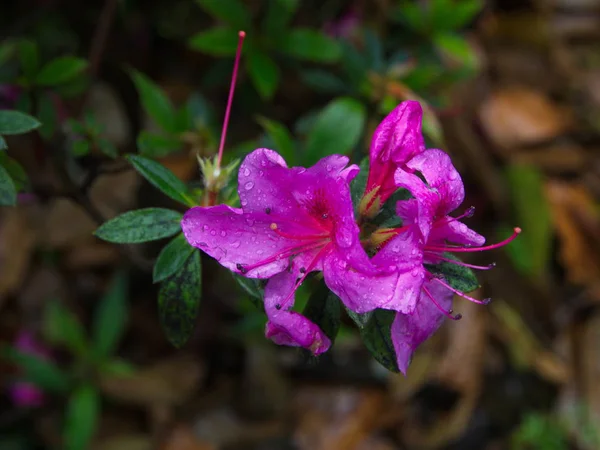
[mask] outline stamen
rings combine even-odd
[[[438,253],[426,250],[425,252],[434,255],[438,259],[460,266],[467,267],[472,269],[481,270],[488,270],[492,269],[497,266],[495,262],[494,262],[486,266],[480,266],[466,263],[441,256]]]
[[[437,276],[432,278],[435,282],[436,281],[444,286],[456,294],[474,303],[483,305],[487,305],[491,302],[491,298],[487,298],[483,300],[479,300],[472,297],[452,287],[447,283]]]
[[[438,252],[443,252],[447,251],[452,252],[476,252],[490,250],[498,248],[506,245],[513,241],[521,232],[521,228],[517,227],[513,229],[513,234],[508,238],[498,243],[486,246],[480,247],[456,247],[448,246],[442,247],[430,246],[426,246],[424,250]]]
[[[235,87],[243,43],[245,36],[245,31],[239,31],[238,35],[239,37],[230,87],[229,95],[227,104],[225,114],[221,136],[216,164],[216,170],[219,170],[221,163],[225,142],[226,133],[228,125],[230,113]]]
[[[425,286],[422,286],[422,289],[429,298],[440,311],[445,315],[452,320],[459,320],[462,318],[462,314],[452,315],[452,308],[448,311],[445,310],[435,299]]]
[[[330,238],[330,234],[310,235],[293,235],[282,231],[278,229],[277,223],[270,223],[270,227],[272,231],[281,236],[289,239],[304,240],[326,239]]]
[[[270,214],[272,210],[270,209],[272,208],[268,207],[265,209],[265,213],[268,214]]]
[[[436,221],[433,226],[434,229],[448,224],[452,222],[460,220],[464,218],[469,218],[473,216],[475,212],[475,207],[471,206],[462,214],[456,217],[448,217],[447,220],[443,221]]]
[[[322,242],[313,242],[313,243],[290,247],[281,251],[274,255],[251,265],[242,265],[246,272],[245,273],[263,265],[303,252],[313,250],[321,247],[327,244],[327,242],[320,241]]]

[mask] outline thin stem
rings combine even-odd
[[[498,243],[486,246],[478,247],[456,247],[448,246],[444,247],[428,246],[424,249],[428,251],[439,252],[443,252],[447,251],[452,252],[476,252],[495,249],[506,245],[514,240],[521,232],[521,228],[517,227],[513,229],[513,234],[508,238]]]
[[[229,95],[225,113],[224,121],[221,135],[216,164],[216,170],[220,169],[225,142],[226,134],[235,87],[243,43],[245,36],[245,32],[241,30],[238,34],[239,38],[238,43],[230,87]]]

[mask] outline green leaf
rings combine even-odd
[[[87,155],[90,151],[91,149],[89,141],[85,139],[78,139],[74,141],[73,142],[71,148],[71,152],[75,157],[79,157]]]
[[[447,262],[443,262],[435,265],[425,265],[432,274],[442,275],[448,284],[455,289],[464,293],[470,292],[476,289],[480,286],[476,276],[470,268]],[[450,253],[444,253],[444,258],[460,261],[457,257]]]
[[[94,233],[99,238],[112,243],[139,243],[157,240],[171,236],[182,230],[180,224],[182,217],[181,213],[172,210],[161,208],[146,208],[127,212],[116,217],[102,224]]]
[[[244,277],[233,272],[231,272],[232,276],[245,292],[255,299],[262,301],[264,297],[264,289],[262,285],[260,280],[256,279],[252,279]]]
[[[12,206],[16,204],[17,196],[17,192],[13,181],[9,174],[4,167],[0,165],[0,206]]]
[[[479,66],[479,60],[474,50],[467,40],[463,37],[455,34],[447,33],[435,35],[433,39],[434,43],[441,52],[457,64],[469,70],[476,70]]]
[[[401,226],[402,220],[397,216],[396,211],[398,201],[411,199],[413,197],[407,189],[399,189],[386,200],[379,213],[372,222],[375,224],[380,226],[378,227],[391,228]]]
[[[36,129],[42,125],[37,119],[19,111],[9,110],[0,110],[0,134],[7,135],[13,135],[26,133],[35,129]]]
[[[396,356],[391,337],[391,326],[395,317],[396,312],[388,310],[376,309],[372,314],[366,325],[360,329],[360,334],[363,341],[368,350],[375,359],[384,367],[393,372],[399,372],[396,360]]]
[[[362,160],[359,165],[360,171],[353,180],[350,185],[351,195],[352,201],[356,211],[360,201],[365,191],[367,182],[370,164],[369,163],[369,158],[365,156]]]
[[[366,118],[365,106],[353,98],[342,97],[332,101],[320,112],[315,124],[308,136],[304,161],[308,165],[313,164],[324,156],[332,154],[345,154],[351,151],[358,143],[362,134]]]
[[[23,39],[18,42],[18,56],[23,74],[30,82],[33,79],[38,70],[40,62],[39,55],[39,49],[37,43],[31,40]]]
[[[23,372],[23,379],[32,383],[46,391],[53,393],[63,394],[69,390],[70,381],[68,376],[57,367],[56,365],[37,356],[21,352],[13,348],[5,348],[3,351],[4,356],[12,362],[20,367]]]
[[[107,156],[111,157],[109,158],[114,158],[118,157],[119,153],[118,149],[108,140],[106,139],[101,138],[96,141],[96,144],[101,152]]]
[[[168,132],[178,132],[175,128],[175,111],[173,106],[161,88],[145,75],[140,72],[135,70],[131,70],[131,75],[139,95],[144,109],[153,120],[164,130]]]
[[[347,314],[357,326],[361,329],[368,325],[369,321],[373,315],[373,311],[361,314],[357,313],[346,307],[345,308]]]
[[[250,13],[240,0],[196,0],[199,5],[211,15],[235,29],[242,30],[246,30],[250,28],[251,24],[251,18]]]
[[[475,18],[476,15],[480,12],[484,5],[483,0],[462,0],[453,2],[451,14],[447,14],[445,18],[445,26],[450,30],[456,30],[464,27]]]
[[[318,92],[338,94],[344,93],[347,90],[345,82],[337,76],[328,71],[319,69],[309,69],[301,72],[300,74],[302,81],[314,90]]]
[[[329,63],[335,62],[341,57],[341,47],[339,43],[321,32],[315,30],[298,28],[281,37],[281,42],[278,43],[278,48],[285,53],[296,58],[311,61]]]
[[[8,61],[13,57],[17,48],[17,42],[13,40],[9,39],[5,39],[0,44],[0,66],[4,65]]]
[[[154,266],[153,273],[153,282],[156,283],[164,280],[180,270],[194,249],[187,241],[183,233],[181,233],[165,246],[161,251]]]
[[[128,291],[127,275],[123,272],[118,272],[104,296],[102,297],[94,315],[92,339],[94,354],[98,359],[102,360],[108,357],[114,353],[125,330],[128,317],[128,305],[127,301]]]
[[[149,182],[166,195],[172,199],[188,206],[194,206],[195,202],[189,197],[187,186],[168,169],[161,164],[157,162],[138,155],[128,155],[126,158],[130,161],[137,171]]]
[[[285,125],[279,122],[260,116],[257,121],[263,128],[273,142],[276,150],[291,166],[297,159],[294,140],[291,134]]]
[[[214,56],[233,56],[236,52],[238,41],[238,33],[231,28],[227,27],[214,27],[204,31],[203,31],[193,36],[188,43],[192,49]]]
[[[42,123],[39,132],[42,137],[47,140],[51,139],[54,135],[58,126],[58,118],[55,104],[49,95],[41,95],[39,99],[37,116]]]
[[[0,150],[4,150],[8,148],[7,144],[5,140],[1,135],[0,138]]]
[[[28,185],[29,181],[28,177],[25,171],[21,165],[17,161],[10,157],[6,153],[2,152],[0,154],[0,166],[4,168],[11,178],[14,184],[15,188],[17,192],[22,190]]]
[[[147,131],[143,131],[138,135],[137,144],[140,154],[149,157],[163,157],[181,149],[182,147],[182,143],[177,137],[168,135],[156,134]]]
[[[195,326],[196,318],[201,297],[201,261],[199,251],[194,251],[180,271],[171,276],[161,284],[158,301],[160,321],[167,337],[174,346],[178,348],[184,345],[191,335]]]
[[[523,165],[510,165],[507,169],[507,175],[516,222],[524,230],[516,241],[505,247],[515,263],[515,267],[525,274],[535,277],[542,277],[546,272],[552,249],[553,227],[549,204],[544,193],[544,181],[541,172],[534,167]]]
[[[329,338],[333,345],[341,324],[341,310],[339,298],[328,289],[323,282],[312,294],[303,310],[302,314],[318,326]]]
[[[85,384],[76,389],[72,394],[67,405],[66,412],[64,434],[64,450],[85,450],[89,448],[89,444],[96,430],[98,418],[100,410],[100,397],[95,387],[91,385]]]
[[[268,0],[267,10],[262,25],[262,27],[266,35],[273,39],[279,39],[281,35],[285,32],[290,22],[300,3],[299,0]]]
[[[54,86],[68,82],[72,80],[84,71],[88,67],[88,62],[83,59],[71,56],[63,56],[55,59],[44,65],[35,78],[35,84],[42,86]]]
[[[276,63],[266,54],[258,50],[254,50],[246,53],[246,66],[249,75],[260,96],[264,99],[270,99],[274,94],[279,84],[280,76],[280,72]]]
[[[87,354],[88,346],[88,340],[84,328],[79,320],[74,313],[57,301],[51,301],[48,305],[44,319],[44,333],[49,342],[58,346],[63,346],[68,349],[75,355],[79,357],[83,357]]]

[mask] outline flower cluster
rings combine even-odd
[[[238,186],[241,209],[223,205],[191,208],[182,219],[182,229],[189,243],[205,252],[231,271],[249,278],[266,279],[264,305],[267,316],[266,336],[278,344],[304,347],[316,355],[327,351],[332,342],[317,325],[293,309],[296,290],[311,272],[321,272],[327,286],[349,310],[361,314],[380,308],[397,312],[390,332],[399,367],[405,374],[414,349],[437,330],[445,317],[459,319],[450,311],[454,293],[476,303],[488,303],[470,297],[452,286],[439,272],[430,270],[438,264],[447,263],[478,269],[491,268],[468,265],[457,260],[451,253],[478,251],[495,248],[509,242],[519,233],[519,229],[506,241],[483,248],[485,239],[462,223],[461,219],[472,214],[472,208],[456,218],[448,215],[460,206],[464,198],[464,186],[448,155],[441,150],[427,149],[421,131],[422,110],[418,102],[408,101],[401,104],[384,119],[375,131],[370,149],[370,166],[366,186],[355,217],[350,185],[360,170],[346,156],[328,155],[310,168],[288,167],[282,157],[273,150],[261,148],[249,154],[239,167]],[[382,207],[398,189],[407,189],[412,198],[399,201],[394,205],[401,227],[373,229],[372,219],[378,215]]]

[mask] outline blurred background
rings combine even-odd
[[[9,150],[0,152],[0,162],[17,190],[16,206],[0,208],[0,450],[66,449],[122,450],[231,450],[600,449],[600,176],[600,2],[593,0],[169,0],[23,0],[0,5],[0,109],[16,109],[38,117],[43,126],[28,134],[4,136]],[[480,295],[495,299],[487,308],[457,299],[454,307],[464,318],[447,324],[417,351],[406,377],[388,372],[368,355],[351,320],[346,317],[332,351],[312,360],[296,349],[279,347],[264,338],[264,316],[255,306],[252,290],[239,288],[225,269],[203,255],[201,295],[193,298],[192,315],[174,332],[165,322],[153,265],[166,240],[127,246],[102,242],[92,234],[101,223],[125,211],[149,206],[185,210],[150,184],[121,155],[135,153],[159,162],[192,187],[202,188],[197,158],[215,155],[226,101],[239,28],[247,33],[224,158],[228,163],[261,146],[277,149],[291,165],[309,165],[327,153],[345,153],[360,161],[367,153],[372,131],[387,112],[406,99],[419,99],[425,108],[424,130],[429,146],[448,150],[465,181],[467,194],[464,206],[477,207],[469,225],[494,242],[518,224],[525,232],[510,246],[473,259],[476,263],[497,261],[497,268],[481,275]]]

